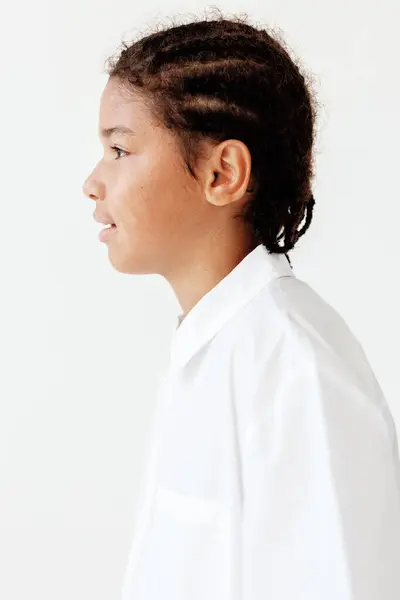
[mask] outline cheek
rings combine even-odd
[[[190,209],[190,201],[193,196],[193,190],[189,189],[188,182],[181,169],[174,161],[172,156],[168,161],[166,157],[155,160],[146,160],[142,155],[141,159],[133,164],[127,161],[125,173],[119,172],[117,185],[112,196],[115,213],[110,212],[125,230],[132,232],[133,228],[138,233],[158,233],[172,231],[179,231]]]
[[[163,198],[157,197],[157,193],[153,186],[148,187],[135,181],[135,184],[120,189],[118,194],[115,198],[114,205],[114,215],[116,223],[120,226],[120,231],[123,236],[130,240],[134,238],[145,237],[159,233],[166,220],[163,208]]]
[[[130,180],[123,173],[119,173],[118,180],[111,193],[111,201],[110,212],[115,218],[116,223],[121,225],[127,226],[131,223],[134,224],[140,214],[142,202],[141,187],[139,182]]]

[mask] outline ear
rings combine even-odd
[[[247,146],[239,140],[233,139],[226,140],[213,148],[211,155],[207,164],[204,193],[207,201],[216,206],[222,206],[243,200],[247,200],[247,192],[251,175],[251,155]]]

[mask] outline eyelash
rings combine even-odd
[[[117,152],[121,152],[125,154],[126,155],[127,153],[123,150],[120,148],[116,146],[112,146],[111,149],[116,151]],[[121,157],[122,156],[118,156],[115,160],[119,160]]]

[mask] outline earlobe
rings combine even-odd
[[[227,194],[226,185],[227,181],[224,182],[225,177],[223,172],[213,169],[209,184],[207,188],[206,195],[207,201],[216,206],[221,206],[226,204],[230,201],[229,198],[229,194]]]

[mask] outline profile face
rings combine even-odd
[[[106,242],[110,261],[115,269],[124,273],[158,273],[166,275],[173,264],[177,266],[182,258],[182,248],[189,249],[196,238],[196,233],[203,231],[210,216],[198,184],[186,170],[175,138],[168,129],[155,124],[143,100],[124,89],[117,78],[110,78],[103,91],[100,102],[99,134],[104,150],[104,154],[84,183],[83,190],[86,195],[96,201],[95,213],[98,218],[104,218],[116,224],[116,229]],[[120,126],[130,129],[133,133],[116,131],[108,136],[102,130]]]

